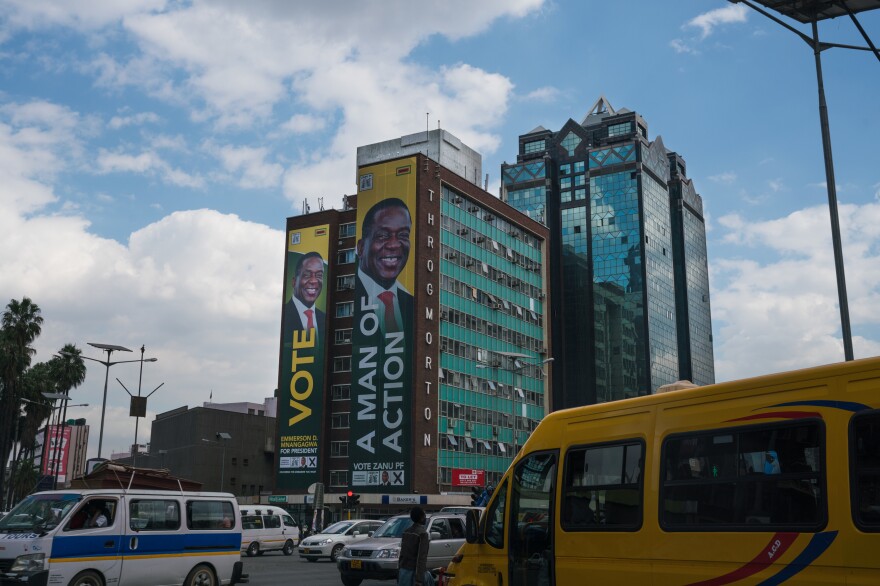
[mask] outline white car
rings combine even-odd
[[[320,533],[309,536],[301,541],[298,548],[299,556],[311,562],[315,562],[320,558],[326,558],[335,563],[339,554],[346,545],[370,537],[372,533],[382,525],[383,521],[369,520],[345,520],[330,525]]]

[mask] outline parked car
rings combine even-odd
[[[441,508],[440,512],[445,513],[453,513],[462,515],[466,516],[466,515],[469,510],[476,510],[480,516],[485,509],[485,507],[480,506],[448,506]]]
[[[311,535],[301,541],[298,548],[299,556],[311,562],[315,562],[320,558],[328,558],[335,563],[339,554],[345,546],[353,542],[366,539],[382,525],[382,521],[370,520],[345,520],[332,524],[319,533]]]
[[[296,523],[289,513],[282,508],[276,506],[260,505],[244,505],[240,508],[242,523],[242,534],[241,551],[249,557],[262,554],[267,551],[280,551],[286,556],[292,555],[299,541],[300,531]]]
[[[342,551],[338,557],[338,566],[344,586],[357,586],[364,580],[393,580],[397,578],[400,549],[403,532],[412,524],[409,514],[394,516],[372,534],[371,538],[348,545]],[[428,569],[445,568],[465,542],[465,517],[458,514],[441,512],[427,515],[426,527],[431,539],[426,566]]]

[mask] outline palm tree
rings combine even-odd
[[[0,329],[0,464],[0,495],[4,495],[5,470],[12,442],[14,418],[18,412],[20,401],[20,379],[29,366],[35,351],[30,345],[40,334],[43,321],[40,308],[30,298],[24,297],[21,301],[11,300],[2,316],[2,329]]]

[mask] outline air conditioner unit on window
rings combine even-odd
[[[477,243],[481,243],[485,242],[485,237],[481,236],[477,237],[473,240]]]
[[[448,418],[447,421],[447,428],[451,430],[452,429],[454,429],[457,423],[457,420],[453,418]]]
[[[470,206],[468,209],[469,212],[473,213],[478,211],[479,209],[479,207],[475,206]]]
[[[474,427],[474,426],[473,422],[469,421],[467,422],[466,423],[466,431],[473,431]]]
[[[497,437],[499,433],[498,427],[497,426],[493,426],[492,429],[493,436]]]
[[[485,221],[492,221],[494,220],[494,216],[490,214],[487,214],[484,218]]]
[[[458,197],[455,197],[453,201],[454,201],[455,204],[459,204],[462,203],[462,198]]]
[[[458,234],[460,235],[464,235],[468,234],[469,230],[466,228],[462,228],[458,230]]]
[[[457,258],[457,254],[455,252],[451,252],[446,254],[446,258],[449,259],[455,259]]]
[[[499,303],[491,303],[490,306],[493,309],[497,310],[501,308],[501,304]]]

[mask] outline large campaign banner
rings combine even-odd
[[[282,319],[282,332],[279,381],[279,396],[277,416],[278,446],[276,485],[278,489],[303,489],[319,481],[318,468],[324,388],[325,354],[327,331],[325,282],[329,282],[327,257],[329,249],[329,224],[288,231],[287,237],[287,251]]]
[[[411,473],[413,346],[415,260],[410,258],[410,245],[416,241],[414,221],[416,201],[416,158],[409,158],[360,168],[357,205],[357,271],[352,342],[352,371],[349,460],[350,486],[360,490],[390,492],[407,491],[412,482]]]

